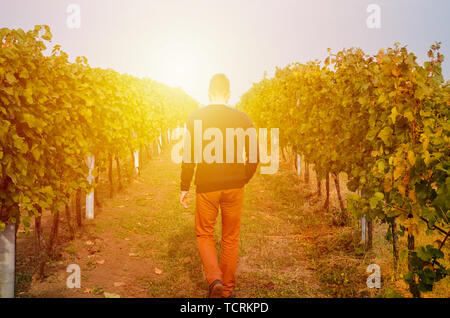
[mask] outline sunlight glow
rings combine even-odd
[[[201,47],[189,41],[183,40],[178,41],[168,41],[167,44],[158,49],[155,53],[155,58],[159,62],[154,73],[158,74],[158,79],[163,82],[175,87],[179,86],[184,89],[187,93],[194,94],[207,88],[204,83],[199,80],[207,72],[207,68],[204,62],[208,60],[204,58],[205,52],[203,52]]]

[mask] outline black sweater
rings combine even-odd
[[[181,191],[188,191],[196,167],[195,180],[196,190],[198,193],[215,191],[242,187],[251,179],[255,172],[259,161],[258,144],[256,140],[256,162],[249,162],[249,137],[245,136],[245,149],[246,157],[244,163],[238,163],[237,158],[238,153],[237,148],[237,137],[234,135],[234,158],[233,163],[227,163],[226,156],[226,128],[242,128],[244,131],[254,126],[251,119],[243,112],[224,105],[209,105],[198,110],[192,113],[189,118],[186,126],[191,138],[190,146],[190,162],[183,157],[181,176]],[[195,163],[194,156],[194,120],[201,120],[202,128],[202,135],[209,128],[219,128],[223,137],[223,158],[222,163],[206,163],[204,159],[199,163]],[[202,138],[202,154],[206,146],[213,141],[214,137],[210,140],[203,140],[203,136],[199,136]],[[186,147],[185,152],[189,151]],[[186,141],[184,146],[187,147]]]

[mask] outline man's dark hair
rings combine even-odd
[[[215,74],[210,81],[209,92],[210,94],[215,95],[225,95],[229,93],[230,91],[230,84],[229,80],[226,76],[225,74],[219,73],[220,74]]]

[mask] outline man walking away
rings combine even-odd
[[[213,298],[226,297],[234,297],[235,274],[238,258],[240,225],[244,194],[244,186],[250,181],[256,170],[259,159],[257,143],[255,133],[254,145],[249,147],[251,134],[244,134],[245,158],[238,160],[244,150],[237,147],[243,143],[237,142],[239,134],[234,134],[234,149],[227,149],[226,132],[227,128],[233,128],[236,133],[239,127],[245,132],[254,129],[253,124],[249,117],[244,113],[226,105],[230,96],[230,86],[228,78],[223,74],[215,74],[210,82],[209,93],[210,105],[200,109],[191,114],[187,122],[187,129],[190,134],[190,144],[185,139],[185,151],[190,151],[190,161],[183,158],[181,177],[181,186],[180,203],[188,209],[188,194],[191,181],[195,170],[196,200],[195,227],[198,246],[206,278],[209,285],[209,297]],[[209,128],[218,128],[222,133],[223,139],[223,160],[205,164],[205,159],[194,161],[194,123],[201,121],[203,131]],[[219,206],[221,210],[222,224],[222,248],[220,264],[215,246],[214,229]],[[233,151],[234,161],[227,160],[227,152]],[[256,149],[256,160],[249,160],[252,156],[248,152]],[[205,146],[203,141],[202,155]]]

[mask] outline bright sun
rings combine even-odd
[[[207,71],[205,65],[204,53],[199,46],[196,45],[191,42],[181,40],[176,42],[168,42],[167,45],[160,48],[157,53],[157,59],[159,63],[157,66],[157,71],[160,81],[172,86],[180,86],[189,93],[195,95],[205,89],[202,77],[204,76]]]

